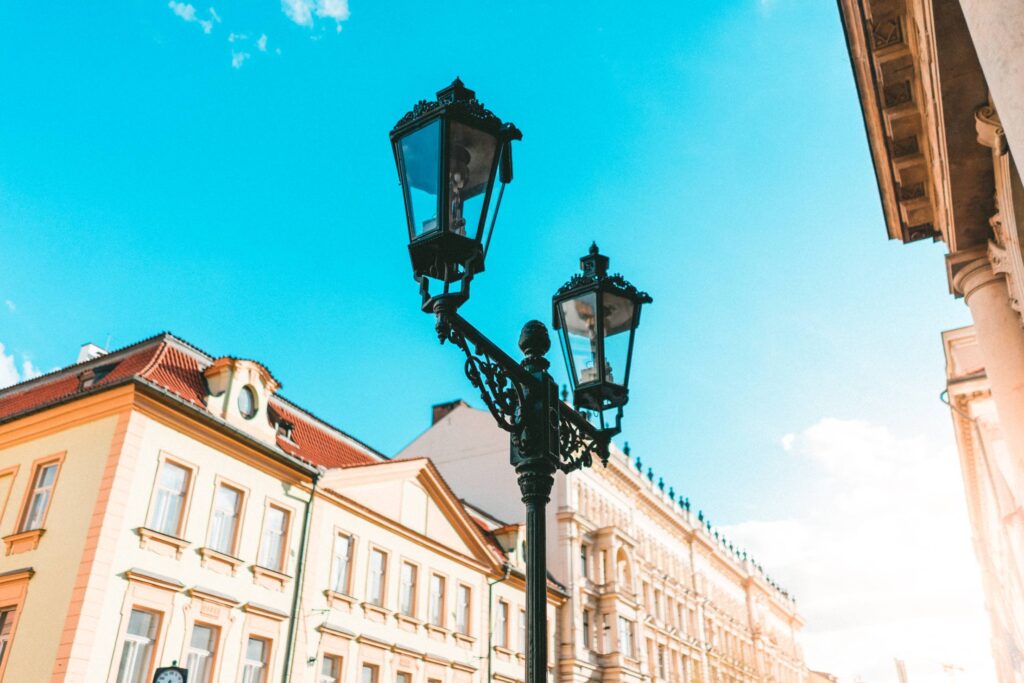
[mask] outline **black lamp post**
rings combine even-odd
[[[477,100],[458,78],[450,86],[438,92],[436,101],[421,100],[394,128],[390,134],[405,202],[414,277],[420,284],[423,311],[434,313],[439,340],[456,345],[466,355],[465,372],[501,428],[510,433],[511,457],[527,512],[526,588],[527,636],[526,683],[545,683],[547,659],[546,616],[547,577],[545,509],[557,470],[567,472],[592,465],[594,456],[607,465],[609,440],[620,431],[622,408],[628,400],[628,383],[634,336],[642,305],[653,300],[619,275],[607,275],[608,258],[600,254],[595,244],[581,260],[582,273],[573,276],[553,297],[553,318],[566,357],[576,411],[559,400],[557,385],[547,371],[550,340],[545,324],[532,320],[524,326],[518,343],[526,358],[519,364],[460,316],[457,309],[468,299],[472,277],[482,270],[505,184],[512,180],[511,141],[521,139],[521,133],[513,124],[505,124]],[[431,282],[438,283],[441,291],[431,293]],[[494,197],[495,180],[502,185]]]

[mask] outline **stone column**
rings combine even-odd
[[[1001,425],[1008,445],[1017,460],[1024,463],[1024,331],[1019,314],[1011,307],[1004,274],[994,273],[986,255],[980,255],[975,259],[963,263],[953,276],[953,285],[956,292],[963,295],[972,315],[978,343]]]
[[[961,6],[977,54],[994,102],[1002,117],[1010,149],[1016,153],[1014,159],[1019,172],[1024,176],[1024,91],[1024,3],[1019,0],[961,0]]]

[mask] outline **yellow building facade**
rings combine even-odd
[[[381,683],[470,683],[490,679],[512,683],[523,679],[523,646],[517,622],[525,600],[521,560],[503,547],[522,533],[518,526],[499,526],[462,505],[429,461],[393,462],[279,396],[277,380],[259,363],[227,357],[215,358],[166,333],[123,349],[0,391],[0,533],[6,549],[0,559],[0,680],[140,683],[151,680],[155,668],[177,662],[190,670],[190,683],[293,681]],[[554,621],[562,590],[551,584],[549,620]]]
[[[906,243],[928,238],[946,244],[945,263],[950,292],[964,299],[974,323],[970,328],[944,333],[949,401],[955,427],[974,538],[993,627],[993,652],[1000,683],[1024,682],[1024,574],[1019,545],[1024,506],[1024,185],[1021,181],[1021,148],[1024,144],[1024,3],[1016,0],[838,0],[889,235]]]

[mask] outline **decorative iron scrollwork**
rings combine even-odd
[[[467,341],[466,336],[460,328],[452,323],[452,319],[447,315],[439,315],[437,323],[438,337],[442,344],[447,340],[462,350],[466,357],[464,369],[467,377],[474,386],[480,391],[480,395],[500,428],[515,435],[521,434],[524,426],[523,407],[525,403],[523,388],[509,373],[498,358],[482,342],[475,340]]]
[[[559,445],[560,457],[559,468],[565,473],[592,466],[595,455],[606,467],[609,456],[608,451],[610,436],[594,429],[592,425],[579,415],[568,411],[560,411],[559,418]]]

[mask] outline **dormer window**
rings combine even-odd
[[[257,395],[255,389],[250,385],[245,385],[239,393],[237,402],[240,414],[247,419],[251,419],[257,414]]]
[[[282,419],[277,422],[277,435],[285,440],[292,441],[293,424],[285,420]]]

